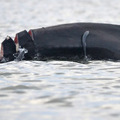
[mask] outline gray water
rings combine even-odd
[[[13,61],[8,63],[0,64],[0,120],[109,120],[120,120],[120,62],[104,61],[92,61],[88,64],[84,64],[66,61],[51,61],[47,62],[37,61],[25,61],[17,62]],[[0,42],[2,42],[7,35],[11,35],[14,39],[15,34],[20,31],[26,29],[42,27],[54,25],[59,24],[77,22],[94,22],[109,23],[120,24],[120,1],[118,0],[55,0],[0,0]]]

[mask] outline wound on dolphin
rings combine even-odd
[[[1,62],[5,62],[12,61],[17,59],[18,61],[25,60],[40,60],[44,61],[49,60],[57,60],[78,61],[89,58],[92,60],[120,60],[120,25],[109,24],[95,23],[72,23],[70,24],[65,24],[48,27],[44,27],[36,29],[32,29],[27,32],[26,30],[17,33],[15,37],[14,41],[9,37],[2,42],[1,46]]]

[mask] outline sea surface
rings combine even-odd
[[[22,61],[18,62],[12,61],[4,64],[0,64],[0,120],[119,120],[120,118],[120,62],[104,61],[91,61],[87,64],[65,61],[50,61],[46,62],[40,61]],[[0,0],[0,41],[1,43],[8,34],[14,39],[15,34],[25,29],[28,30],[32,28],[36,28],[50,26],[60,24],[78,22],[96,22],[103,23],[120,24],[120,0]]]

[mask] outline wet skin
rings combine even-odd
[[[20,48],[24,48],[28,50],[28,53],[26,53],[24,59],[34,59],[35,55],[40,60],[66,60],[77,61],[82,59],[86,57],[87,56],[92,59],[95,60],[111,60],[109,59],[116,60],[120,60],[120,26],[118,25],[105,24],[93,23],[75,23],[71,24],[66,24],[49,27],[29,30],[30,36],[27,31],[22,31],[16,34],[17,38],[17,42],[14,43],[19,43]],[[3,49],[4,47],[6,45],[3,45]]]

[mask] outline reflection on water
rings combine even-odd
[[[119,62],[101,61],[92,61],[88,64],[84,64],[72,62],[60,61],[43,62],[39,61],[23,61],[21,62],[13,62],[2,64],[0,66],[0,71],[1,77],[0,84],[1,82],[0,95],[0,114],[1,118],[5,118],[16,119],[22,119],[26,116],[26,119],[31,119],[31,120],[40,118],[43,119],[58,119],[58,120],[66,118],[67,119],[99,119],[109,118],[112,119],[118,119],[120,116],[120,94],[119,90],[120,88],[119,81],[120,75],[119,68],[120,64]],[[8,116],[5,116],[6,112],[9,112]]]
[[[51,61],[47,62],[37,61],[24,61],[18,62],[14,61],[8,63],[0,64],[0,120],[19,120],[23,119],[28,120],[90,120],[104,120],[109,119],[111,120],[116,119],[116,120],[120,119],[120,62],[102,61],[91,61],[87,64],[78,63],[65,61]],[[51,25],[71,22],[86,21],[97,22],[120,23],[119,17],[119,13],[120,9],[119,6],[120,2],[119,0],[113,1],[104,0],[102,3],[101,0],[71,0],[71,4],[69,0],[30,0],[22,1],[14,0],[1,0],[0,3],[1,4],[0,11],[0,38],[1,42],[7,35],[12,35],[12,37],[21,30]]]

